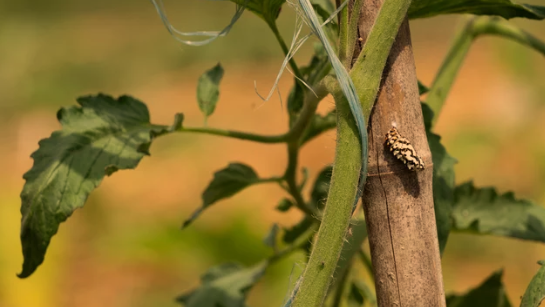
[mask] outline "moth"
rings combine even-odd
[[[409,141],[409,140],[401,136],[397,130],[396,127],[392,127],[386,135],[386,144],[395,157],[400,160],[406,165],[408,169],[412,171],[422,170],[426,167],[424,163],[420,156],[418,156],[415,150]]]

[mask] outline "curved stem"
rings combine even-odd
[[[314,94],[309,91],[306,93],[302,111],[296,122],[287,134],[288,144],[288,164],[284,176],[290,193],[295,199],[297,208],[298,208],[306,214],[310,216],[315,216],[315,214],[311,208],[305,202],[302,195],[296,180],[299,150],[301,145],[300,140],[312,119],[312,118],[315,113],[319,103],[328,93],[324,85],[321,83],[314,88]]]
[[[476,18],[472,17],[463,27],[456,36],[451,48],[443,62],[427,94],[426,103],[431,108],[435,115],[432,121],[432,127],[436,122],[443,105],[450,90],[466,56],[470,48],[474,38],[472,28]]]
[[[457,35],[451,48],[433,82],[427,97],[426,102],[435,114],[432,123],[433,126],[439,117],[439,115],[459,71],[474,40],[482,35],[495,35],[515,41],[531,48],[539,52],[545,56],[545,43],[534,36],[502,19],[493,17],[484,17],[472,17],[464,26]]]

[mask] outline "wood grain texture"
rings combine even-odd
[[[371,115],[368,128],[369,136],[369,171],[363,199],[376,284],[377,298],[379,306],[446,306],[443,287],[440,256],[435,221],[432,187],[432,161],[424,127],[418,91],[416,72],[412,50],[409,25],[407,18],[401,26],[387,62],[377,100]],[[403,163],[395,158],[385,145],[385,135],[395,123],[401,135],[409,139],[426,164],[425,170],[416,172],[409,171]],[[360,36],[365,40],[383,0],[365,0],[359,24]]]

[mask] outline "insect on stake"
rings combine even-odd
[[[401,136],[397,130],[396,127],[392,127],[386,135],[386,144],[395,157],[400,160],[406,165],[408,169],[412,171],[422,170],[426,167],[424,163],[420,156],[418,156],[414,148],[409,141],[409,140]]]

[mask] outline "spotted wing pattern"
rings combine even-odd
[[[420,156],[418,156],[415,150],[409,141],[409,140],[401,136],[397,130],[396,127],[392,127],[389,131],[386,136],[386,144],[395,157],[400,160],[406,165],[408,169],[412,171],[422,170],[426,167],[424,163]]]

